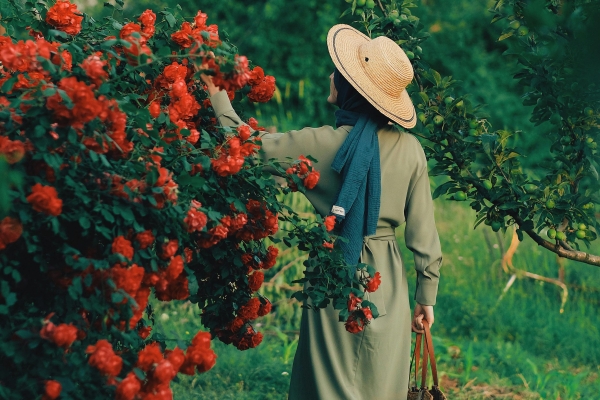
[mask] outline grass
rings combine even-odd
[[[570,292],[563,313],[561,311],[560,287],[520,276],[499,301],[510,275],[503,271],[499,261],[502,249],[508,249],[512,231],[497,236],[485,225],[472,230],[473,212],[461,203],[436,200],[436,219],[444,256],[434,329],[434,340],[443,390],[453,399],[578,399],[597,398],[600,391],[600,318],[597,311],[600,303],[600,271],[597,267],[564,261],[564,276]],[[258,327],[266,336],[259,348],[242,352],[218,342],[212,344],[219,358],[214,369],[205,374],[180,379],[173,386],[175,399],[286,399],[297,335],[299,316],[299,306],[288,299],[290,293],[275,287],[265,288],[265,293],[276,302],[275,312],[263,319]],[[201,327],[197,309],[187,302],[176,306],[155,302],[157,320],[154,331],[173,339],[173,344],[191,338]],[[515,267],[550,277],[557,277],[559,267],[556,257],[526,238],[519,246],[513,260]],[[397,234],[409,278],[410,294],[414,289],[415,276],[411,252],[403,246],[402,228]],[[280,282],[287,281],[301,273],[300,264],[275,278]],[[281,260],[281,266],[298,255],[288,254]],[[600,246],[596,243],[591,252],[600,254]]]

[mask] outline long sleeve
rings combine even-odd
[[[442,254],[440,242],[434,218],[433,203],[426,164],[417,178],[407,199],[405,214],[406,219],[405,240],[406,245],[413,253],[417,278],[417,285],[415,295],[415,300],[422,305],[435,305],[440,275],[439,271],[442,263]]]
[[[285,163],[288,156],[293,160],[298,159],[299,155],[311,156],[318,160],[317,169],[329,168],[330,160],[334,154],[331,149],[337,149],[346,135],[335,134],[335,130],[330,126],[324,126],[319,128],[306,128],[299,130],[294,130],[284,133],[274,133],[260,132],[259,136],[262,142],[261,151],[261,156],[264,162],[273,158]],[[210,98],[216,116],[222,126],[234,127],[245,124],[234,110],[225,91],[220,91]],[[267,168],[268,172],[275,173],[273,169]]]

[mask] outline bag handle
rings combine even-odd
[[[409,377],[410,375],[410,370],[411,372],[413,370],[412,366],[412,362],[414,359],[415,363],[414,374],[414,382],[415,388],[417,385],[417,371],[419,367],[420,357],[421,348],[422,334],[417,332],[415,344],[415,348],[413,352],[413,356],[411,360],[411,364],[409,372]]]
[[[425,320],[423,320],[424,332],[416,334],[416,339],[415,346],[411,360],[410,371],[412,372],[413,361],[415,361],[414,376],[414,383],[416,388],[418,383],[417,376],[421,355],[421,343],[423,340],[423,358],[421,366],[421,388],[425,388],[427,377],[427,365],[428,359],[431,360],[431,367],[434,386],[438,386],[438,381],[437,368],[434,351],[430,329],[429,323]],[[410,383],[409,388],[410,390]]]
[[[429,323],[423,318],[423,325],[425,329],[425,335],[424,333],[425,343],[426,349],[431,363],[431,367],[434,386],[438,386],[438,380],[437,369],[434,351],[430,329]],[[422,383],[422,387],[425,383],[426,373],[426,365],[427,356],[424,355],[424,362],[422,376],[423,379]]]

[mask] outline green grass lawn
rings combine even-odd
[[[564,261],[564,280],[568,288],[568,299],[561,314],[561,289],[557,286],[517,275],[515,282],[500,300],[502,292],[511,276],[503,271],[500,264],[501,251],[509,247],[512,231],[497,236],[485,225],[473,230],[473,213],[463,204],[436,199],[436,219],[444,253],[444,259],[433,335],[443,388],[454,399],[597,399],[600,392],[600,318],[597,311],[600,304],[600,270],[596,267]],[[273,286],[263,288],[265,293],[275,301],[274,312],[254,325],[266,335],[263,343],[257,348],[242,352],[215,340],[213,347],[218,355],[217,365],[209,373],[181,379],[173,385],[175,399],[286,399],[298,332],[299,310],[298,304],[288,299],[290,293]],[[156,320],[154,332],[173,340],[173,345],[191,338],[201,327],[197,308],[189,303],[172,305],[155,302]],[[513,260],[515,267],[553,278],[558,276],[557,258],[526,238],[519,246]],[[411,253],[403,245],[403,232],[399,229],[398,238],[409,278],[410,294],[414,289],[414,273]],[[277,268],[269,272],[276,282],[287,281],[302,272],[298,267],[276,276]],[[288,254],[282,258],[280,266],[295,256]],[[597,243],[591,252],[600,253]]]

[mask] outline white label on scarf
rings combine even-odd
[[[337,215],[344,216],[345,216],[345,209],[342,207],[335,205],[334,205],[331,210],[332,213]]]

